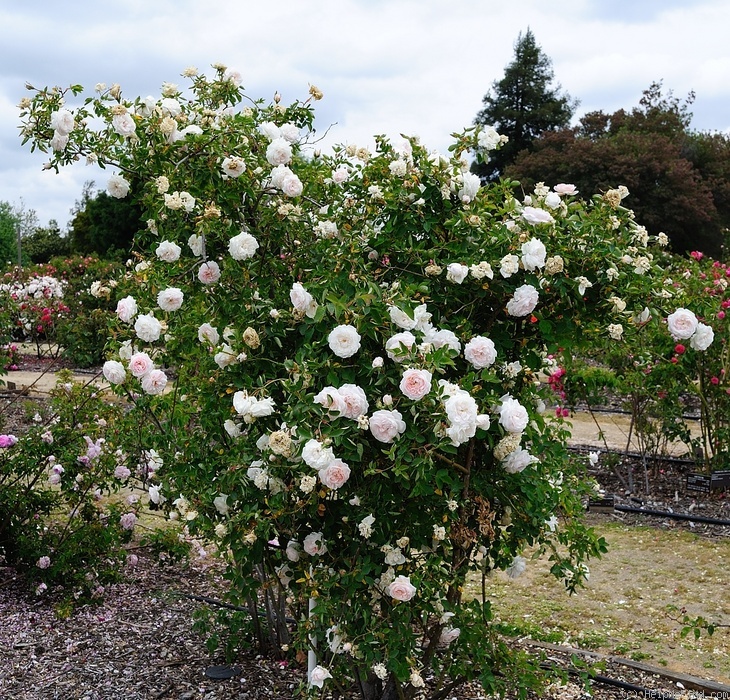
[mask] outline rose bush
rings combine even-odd
[[[119,282],[115,344],[105,372],[119,392],[134,402],[139,428],[128,436],[157,451],[165,464],[149,476],[150,499],[196,534],[212,539],[228,562],[232,602],[250,605],[252,632],[275,654],[318,650],[310,681],[373,698],[413,697],[431,672],[437,679],[433,697],[444,697],[462,682],[479,677],[489,693],[529,685],[532,679],[492,622],[491,601],[463,600],[466,578],[503,570],[516,577],[527,564],[521,553],[530,546],[550,554],[553,572],[572,591],[587,577],[586,559],[603,551],[606,543],[582,525],[583,466],[566,451],[567,431],[543,413],[549,393],[538,380],[551,352],[568,351],[621,323],[624,341],[630,343],[661,273],[638,226],[613,190],[582,203],[565,184],[551,191],[542,184],[521,202],[513,197],[514,182],[483,187],[469,171],[469,153],[481,158],[501,141],[476,127],[455,136],[449,155],[431,152],[412,137],[395,143],[377,137],[375,150],[351,145],[321,157],[311,145],[316,87],[305,102],[251,101],[226,67],[218,66],[212,79],[190,68],[190,92],[166,82],[160,99],[127,99],[116,84],[76,104],[81,88],[35,90],[22,104],[24,140],[49,153],[49,170],[85,159],[111,168],[110,195],[134,197],[146,210],[147,230],[138,237],[138,259]],[[256,601],[265,603],[272,626],[262,627]],[[616,313],[611,297],[624,299],[626,315]],[[176,373],[174,388],[161,379],[168,367]],[[336,628],[338,644],[325,645]]]

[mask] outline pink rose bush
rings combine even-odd
[[[553,571],[571,590],[582,583],[583,561],[602,552],[602,543],[581,523],[581,468],[568,454],[563,427],[542,413],[550,392],[534,379],[549,368],[548,355],[621,322],[627,344],[642,327],[632,320],[660,284],[661,270],[636,237],[637,225],[629,213],[598,198],[587,204],[572,199],[574,187],[539,188],[522,204],[505,185],[485,185],[463,168],[461,153],[484,158],[504,141],[494,131],[472,126],[456,137],[450,155],[433,153],[414,138],[336,147],[331,155],[315,153],[312,102],[318,91],[302,102],[253,103],[220,65],[211,78],[196,73],[189,93],[175,90],[150,104],[104,93],[77,107],[60,104],[65,92],[36,92],[25,114],[25,129],[36,144],[49,138],[51,113],[70,109],[75,147],[51,152],[52,167],[73,164],[79,152],[133,175],[126,195],[142,206],[148,229],[140,238],[140,261],[119,280],[114,339],[103,373],[115,391],[134,401],[138,430],[129,432],[128,454],[156,454],[138,461],[136,473],[154,474],[155,505],[230,555],[229,577],[237,594],[256,600],[262,589],[300,612],[317,603],[292,634],[282,626],[283,614],[261,623],[277,627],[293,654],[337,626],[338,654],[319,644],[320,662],[309,681],[353,687],[357,676],[373,698],[389,683],[402,689],[433,671],[468,680],[493,662],[488,615],[479,604],[461,601],[464,577],[509,567],[528,545],[539,544],[555,556]],[[99,128],[119,101],[136,115],[134,138]],[[650,264],[643,274],[628,278],[622,257],[638,249]],[[202,130],[200,138],[171,138],[169,118]],[[593,281],[597,304],[588,308],[574,281],[583,275]],[[543,525],[556,513],[565,529],[558,533]],[[620,295],[627,305],[621,312],[607,299]],[[174,392],[163,368],[175,370]],[[555,488],[566,476],[576,488]]]

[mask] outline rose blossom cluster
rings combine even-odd
[[[674,340],[689,340],[692,348],[699,351],[704,351],[708,349],[714,340],[714,332],[711,326],[699,322],[695,314],[690,310],[683,308],[679,308],[667,317],[667,326],[671,335]]]
[[[132,352],[127,359],[129,373],[140,381],[143,391],[148,394],[155,395],[163,393],[168,381],[166,373],[162,370],[156,368],[153,361],[146,352]],[[107,360],[101,369],[105,378],[111,385],[119,385],[125,382],[127,375],[127,369],[122,362],[115,360]]]

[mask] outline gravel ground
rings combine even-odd
[[[306,673],[301,666],[268,660],[250,653],[242,653],[235,662],[236,676],[222,681],[206,677],[206,670],[226,662],[207,653],[202,638],[192,630],[192,613],[200,604],[180,594],[219,597],[225,586],[216,560],[199,560],[183,565],[163,565],[141,553],[136,567],[126,569],[124,582],[108,587],[102,604],[78,608],[69,618],[59,619],[47,601],[31,597],[11,569],[0,569],[0,699],[5,700],[147,700],[155,699],[212,700],[272,698],[282,700],[293,698]],[[712,697],[680,686],[674,681],[609,661],[597,673],[676,698]],[[632,690],[595,684],[590,696],[579,681],[553,685],[543,697],[567,700],[592,697],[596,700],[642,697]],[[475,700],[486,698],[478,687],[462,687],[451,698]],[[545,652],[547,663],[562,665],[569,662],[569,653],[551,648]],[[662,697],[658,694],[643,697]]]

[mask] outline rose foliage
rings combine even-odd
[[[318,664],[309,681],[369,697],[414,697],[428,673],[436,678],[433,697],[444,697],[462,682],[476,677],[494,693],[529,683],[494,622],[490,601],[465,593],[467,584],[502,569],[515,577],[525,568],[524,550],[547,552],[555,575],[572,591],[587,577],[586,559],[604,551],[605,543],[580,522],[583,470],[567,451],[565,426],[543,413],[547,395],[537,379],[549,355],[599,336],[630,344],[661,272],[618,189],[582,202],[572,186],[539,187],[524,203],[514,199],[508,184],[485,187],[469,171],[469,154],[481,159],[501,141],[477,126],[455,135],[449,155],[428,151],[415,137],[396,143],[377,137],[375,150],[350,145],[324,157],[313,150],[313,100],[322,96],[315,87],[305,102],[251,101],[243,91],[238,74],[218,65],[212,78],[188,69],[189,90],[164,83],[161,98],[128,99],[116,84],[80,102],[81,87],[36,90],[21,104],[24,140],[49,153],[51,170],[84,159],[112,168],[108,192],[141,203],[149,229],[138,237],[138,259],[114,291],[120,300],[112,333],[117,347],[104,372],[118,391],[133,400],[139,424],[126,451],[157,450],[164,464],[149,482],[151,497],[195,534],[214,540],[228,564],[232,601],[285,605],[293,626],[264,630],[259,614],[251,619],[254,632],[277,653],[316,650]],[[629,313],[616,313],[611,297],[622,297]]]

